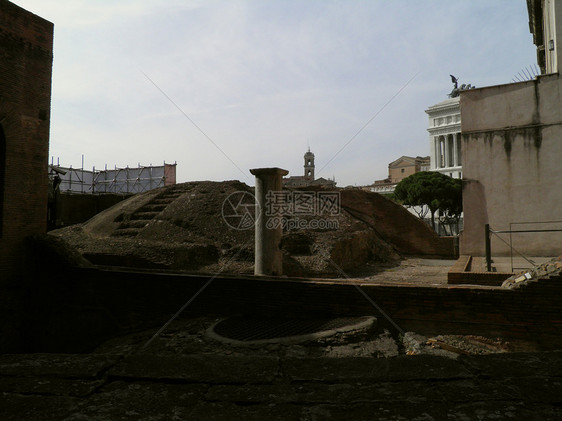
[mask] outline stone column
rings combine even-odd
[[[458,158],[458,152],[457,133],[456,133],[452,135],[453,145],[453,166],[455,167],[459,165]]]
[[[448,136],[444,136],[443,148],[444,156],[444,167],[449,167],[449,136],[447,135]]]
[[[436,168],[438,169],[442,167],[442,157],[441,150],[441,136],[438,136],[436,139]]]
[[[267,196],[268,192],[282,191],[282,177],[288,174],[288,171],[280,168],[260,168],[249,170],[255,177],[255,195],[258,206],[258,214],[256,215],[255,236],[255,264],[254,275],[271,275],[278,276],[282,275],[282,254],[279,246],[282,235],[282,225],[271,228],[267,228],[267,222],[271,216],[267,214]]]
[[[437,136],[436,138],[435,136],[431,138],[430,149],[430,170],[432,170],[438,168],[437,155]]]
[[[462,147],[461,142],[462,136],[461,138],[461,133],[457,133],[457,149],[458,157],[457,155],[458,165],[461,166],[462,166]]]

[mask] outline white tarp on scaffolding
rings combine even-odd
[[[141,193],[156,188],[174,184],[176,183],[176,164],[166,164],[165,162],[163,166],[140,166],[136,168],[120,168],[100,170],[93,169],[92,171],[70,167],[50,166],[51,176],[54,177],[56,173],[60,179],[60,191],[63,192],[88,194],[97,193],[105,193],[124,194]]]

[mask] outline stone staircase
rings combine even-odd
[[[183,192],[172,189],[167,189],[124,219],[120,226],[110,235],[113,237],[125,237],[132,238],[136,237],[141,230],[148,225],[149,222],[155,218],[170,204],[183,194]]]

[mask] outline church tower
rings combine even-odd
[[[311,182],[315,180],[315,175],[314,173],[315,169],[314,158],[314,154],[310,151],[309,147],[308,150],[304,155],[304,176],[306,180]]]

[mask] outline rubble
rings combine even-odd
[[[555,276],[560,274],[562,270],[562,255],[551,259],[551,260],[533,268],[524,271],[512,276],[503,282],[502,288],[511,289],[517,289],[525,287],[540,280]]]

